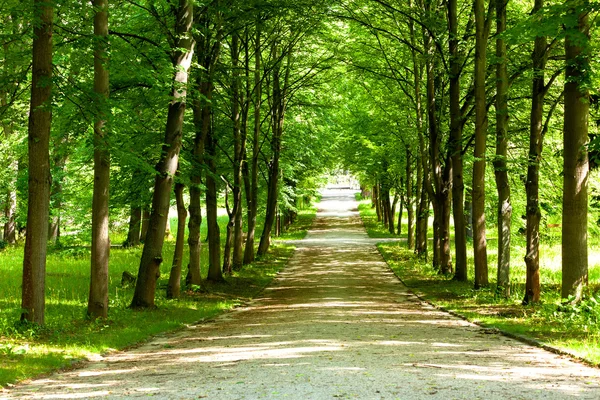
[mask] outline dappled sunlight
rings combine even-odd
[[[390,398],[423,399],[477,398],[496,399],[525,398],[530,399],[563,398],[600,399],[600,372],[463,321],[423,303],[397,280],[383,261],[355,215],[355,203],[345,196],[324,197],[321,208],[341,207],[337,210],[319,214],[314,226],[286,268],[264,292],[261,298],[211,321],[160,337],[130,351],[112,354],[79,370],[68,372],[47,381],[38,381],[23,387],[8,396],[34,399],[150,396],[173,399],[190,398],[234,399],[275,398],[309,399],[336,398],[386,399]]]

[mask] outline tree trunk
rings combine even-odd
[[[108,287],[109,279],[108,274],[110,249],[109,228],[109,195],[110,173],[110,154],[106,137],[106,121],[109,108],[107,102],[109,94],[108,53],[108,0],[93,0],[95,48],[94,53],[94,92],[98,106],[96,110],[97,114],[94,125],[94,179],[92,209],[92,237],[91,260],[91,275],[87,314],[90,318],[108,318]]]
[[[582,299],[584,287],[588,284],[588,247],[587,243],[588,189],[588,178],[589,168],[587,151],[589,106],[588,82],[590,81],[588,44],[589,34],[588,9],[575,11],[577,2],[570,1],[569,15],[578,12],[576,28],[568,28],[565,43],[566,66],[564,97],[564,178],[563,197],[562,230],[562,283],[561,298],[578,302]]]
[[[464,219],[465,223],[466,235],[467,239],[473,239],[473,235],[472,212],[472,190],[469,188],[467,188],[465,196],[464,207]]]
[[[386,229],[389,225],[390,204],[389,195],[389,189],[381,183],[380,186],[380,197],[381,207],[383,219],[383,224]]]
[[[508,0],[496,0],[496,10],[497,32],[500,36],[496,39],[496,56],[497,60],[496,73],[496,156],[494,160],[494,167],[498,197],[497,215],[498,235],[497,293],[505,297],[510,297],[510,253],[512,208],[510,198],[510,187],[507,162],[508,150],[508,79],[506,53],[506,44],[502,34],[506,29],[506,5]]]
[[[242,135],[241,122],[241,105],[242,99],[240,93],[239,60],[239,38],[238,34],[234,33],[232,39],[231,53],[232,65],[232,112],[234,151],[233,168],[233,187],[232,191],[233,199],[233,237],[232,250],[233,248],[233,256],[231,268],[237,270],[241,269],[243,262],[243,234],[242,195],[242,175],[243,157],[245,153],[245,135]]]
[[[3,240],[10,244],[16,244],[16,217],[17,195],[16,187],[18,172],[18,157],[15,151],[8,155],[14,159],[4,166],[7,167],[7,174],[6,191],[0,195],[4,197],[4,212],[5,222],[1,232]],[[2,109],[7,110],[11,102],[8,97],[9,92],[13,92],[16,87],[16,82],[2,85],[4,87],[0,89],[0,105]],[[4,55],[3,60],[3,70],[7,76],[13,72],[14,66],[10,61],[9,55],[12,50],[9,41],[5,40],[3,46]],[[7,139],[13,136],[14,130],[14,122],[8,119],[5,112],[0,125],[2,127],[4,135]],[[19,25],[12,16],[7,16],[5,23],[7,25],[12,22],[13,26],[13,34],[17,34]],[[14,99],[14,94],[12,95],[10,100]]]
[[[207,280],[214,282],[224,281],[221,266],[221,252],[220,229],[218,223],[218,217],[217,213],[218,209],[217,199],[218,195],[216,181],[217,172],[216,167],[216,140],[211,126],[208,131],[206,142],[206,147],[207,163],[209,170],[206,176],[206,204],[208,237],[209,249],[209,264]]]
[[[406,161],[407,159],[406,172],[406,197],[407,219],[407,247],[410,249],[414,248],[414,228],[413,224],[414,219],[413,202],[413,189],[412,166],[411,153],[407,148],[406,154],[407,154]]]
[[[380,195],[380,186],[378,182],[374,187],[373,190],[373,200],[375,207],[378,221],[382,221],[383,217],[382,216],[381,204]]]
[[[541,213],[539,205],[539,166],[542,154],[543,136],[543,118],[544,100],[546,92],[544,75],[546,62],[546,36],[539,36],[535,39],[532,57],[533,67],[532,90],[532,101],[530,117],[530,135],[526,189],[527,202],[526,209],[527,226],[526,231],[526,253],[525,257],[526,271],[526,286],[523,304],[536,303],[540,301],[539,245],[540,235],[540,225]],[[533,14],[538,13],[543,7],[543,0],[535,0]]]
[[[447,156],[442,173],[442,185],[439,198],[440,218],[439,232],[441,249],[440,250],[440,272],[443,274],[450,274],[453,272],[451,251],[450,246],[450,221],[452,193],[451,190],[452,183],[451,179],[452,171],[452,167],[450,155]]]
[[[266,254],[269,248],[271,231],[276,214],[278,191],[278,183],[280,172],[279,164],[281,153],[281,145],[283,130],[286,105],[286,94],[289,87],[289,77],[291,65],[292,50],[288,49],[286,70],[284,82],[282,88],[280,80],[280,67],[279,61],[273,69],[273,86],[272,93],[273,103],[272,107],[273,117],[273,130],[271,142],[272,158],[269,168],[269,175],[267,205],[265,219],[265,223],[257,255],[262,256]],[[278,50],[277,45],[273,45],[273,59],[277,59]]]
[[[252,144],[252,160],[250,192],[248,199],[248,230],[244,253],[244,264],[248,264],[254,261],[255,257],[255,248],[254,250],[258,196],[258,162],[260,154],[260,145],[259,141],[260,137],[261,121],[262,79],[261,78],[261,56],[260,52],[261,44],[261,32],[259,20],[257,22],[256,33],[254,47],[255,45],[255,63],[254,86],[254,124]]]
[[[34,28],[31,95],[28,134],[29,166],[27,228],[24,252],[22,290],[21,319],[41,325],[45,323],[45,286],[48,216],[49,218],[49,192],[51,183],[49,157],[49,141],[52,117],[51,107],[53,8],[48,2],[41,0],[34,0],[34,13],[36,20]]]
[[[177,225],[176,242],[173,259],[172,266],[170,273],[166,294],[167,299],[174,299],[180,297],[180,292],[183,255],[185,239],[185,231],[187,215],[183,197],[184,185],[178,182],[175,186],[174,190],[177,208],[178,223]]]
[[[188,237],[189,254],[188,277],[187,282],[192,285],[201,285],[201,244],[200,231],[202,222],[201,205],[201,196],[202,170],[204,162],[205,146],[210,127],[212,100],[214,86],[213,81],[214,69],[220,52],[220,33],[217,31],[214,38],[206,33],[197,37],[198,46],[197,59],[202,68],[197,74],[195,84],[198,95],[194,95],[192,103],[193,111],[193,118],[195,130],[194,145],[192,153],[193,161],[193,167],[191,172],[190,199],[189,211],[190,217],[188,225],[189,232]],[[210,32],[210,18],[205,13],[199,23],[204,32]]]
[[[54,169],[56,171],[52,177],[50,197],[50,215],[48,227],[48,241],[55,243],[60,240],[60,226],[61,218],[63,189],[62,186],[65,166],[67,157],[64,150],[60,147],[67,146],[66,139],[62,139],[57,141],[54,146],[54,155],[53,159]]]
[[[234,231],[235,220],[235,216],[234,211],[232,211],[229,205],[229,198],[228,187],[226,187],[225,198],[225,204],[228,216],[228,222],[226,228],[226,236],[224,248],[223,253],[223,263],[222,270],[226,275],[231,275],[232,271],[231,251],[232,247]]]
[[[450,139],[452,170],[452,206],[454,222],[455,240],[455,272],[454,279],[463,282],[467,281],[467,243],[464,210],[464,186],[462,144],[462,115],[460,105],[461,60],[459,56],[459,48],[457,6],[457,0],[447,0],[448,15],[450,66],[449,88],[450,92]]]
[[[132,247],[140,245],[140,232],[142,215],[142,211],[141,207],[132,205],[131,210],[127,238],[124,245],[126,247]]]
[[[473,213],[474,251],[475,279],[474,285],[476,289],[487,286],[488,280],[487,249],[485,215],[485,181],[487,117],[485,85],[486,71],[486,54],[487,36],[485,32],[485,13],[484,6],[485,0],[475,0],[474,6],[476,26],[475,65],[474,83],[475,87],[475,139],[472,192]]]
[[[401,179],[400,186],[400,201],[398,217],[397,224],[397,235],[401,235],[402,229],[402,220],[404,208],[407,204],[405,192],[403,186],[404,188],[404,179]]]
[[[174,70],[173,84],[171,95],[173,99],[169,105],[165,135],[161,158],[156,168],[157,171],[150,218],[150,228],[147,233],[139,269],[134,296],[131,304],[131,308],[144,308],[153,307],[157,281],[160,275],[160,265],[163,261],[162,254],[162,248],[164,243],[166,224],[168,219],[169,203],[173,180],[178,164],[179,153],[182,140],[182,128],[186,104],[185,99],[189,68],[192,61],[194,42],[191,36],[191,30],[193,23],[193,2],[189,0],[180,0],[177,10],[177,22],[176,31],[178,39],[175,44],[172,58]]]
[[[141,232],[140,237],[140,241],[145,242],[148,230],[149,230],[150,218],[150,211],[145,207],[143,207],[142,210]]]
[[[5,215],[6,221],[3,228],[3,237],[6,242],[10,244],[15,244],[16,242],[16,191],[12,190],[6,194],[5,202]]]

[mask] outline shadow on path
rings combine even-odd
[[[600,371],[479,328],[421,303],[395,278],[362,227],[351,191],[324,194],[317,218],[306,239],[298,242],[298,249],[288,266],[258,298],[248,306],[222,316],[213,321],[158,338],[134,350],[108,356],[79,369],[22,385],[4,394],[8,398],[132,398],[152,396],[176,399],[206,398],[213,399],[337,399],[600,399]]]

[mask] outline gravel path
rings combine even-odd
[[[398,399],[600,399],[600,371],[479,328],[421,303],[392,274],[365,233],[350,191],[325,194],[315,223],[288,266],[262,295],[249,306],[224,315],[211,322],[158,338],[132,351],[114,354],[88,364],[84,368],[28,383],[3,394],[9,398],[33,398],[37,399],[105,397],[124,398],[154,397],[174,399]]]

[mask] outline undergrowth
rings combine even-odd
[[[523,261],[513,261],[511,268],[511,292],[508,299],[498,295],[495,286],[495,277],[496,273],[494,255],[498,252],[491,231],[488,235],[488,253],[492,256],[488,263],[491,283],[489,287],[477,290],[473,289],[472,252],[469,256],[469,282],[455,282],[451,276],[443,276],[433,269],[430,262],[416,256],[412,250],[407,249],[406,242],[396,243],[380,243],[378,247],[385,260],[395,273],[410,289],[435,305],[459,313],[468,319],[490,327],[495,327],[511,333],[535,339],[552,346],[561,348],[594,364],[600,365],[600,269],[600,265],[592,262],[589,270],[590,283],[584,300],[578,304],[561,303],[560,294],[561,271],[560,266],[560,241],[551,241],[542,244],[541,261],[542,301],[538,304],[525,306],[521,304],[525,288],[525,267]],[[379,237],[383,228],[367,201],[358,208],[370,237]],[[514,254],[512,260],[523,260],[516,255],[525,250],[516,242],[511,250]],[[595,250],[591,249],[592,259]]]
[[[283,241],[276,241],[266,256],[230,276],[223,283],[211,284],[204,282],[200,290],[189,288],[183,292],[180,299],[168,300],[165,293],[171,263],[166,262],[161,265],[161,275],[157,285],[156,302],[157,308],[153,310],[135,311],[128,307],[133,295],[134,285],[121,287],[121,276],[124,271],[136,274],[142,248],[117,248],[111,250],[109,285],[109,318],[90,321],[85,316],[89,283],[89,249],[85,247],[57,247],[49,250],[47,265],[46,294],[46,326],[19,323],[20,307],[20,285],[23,248],[19,247],[9,247],[0,254],[0,268],[4,278],[0,283],[0,387],[61,368],[67,368],[96,354],[101,354],[135,345],[154,335],[178,329],[186,325],[211,318],[248,301],[262,290],[285,265],[295,249]],[[315,215],[314,209],[300,211],[297,222],[289,228],[289,237],[302,238]],[[174,249],[174,242],[166,241],[163,253],[165,260],[171,260]],[[206,246],[203,246],[202,261],[207,259]],[[207,266],[203,265],[203,275],[206,275]],[[187,255],[182,264],[187,264]]]

